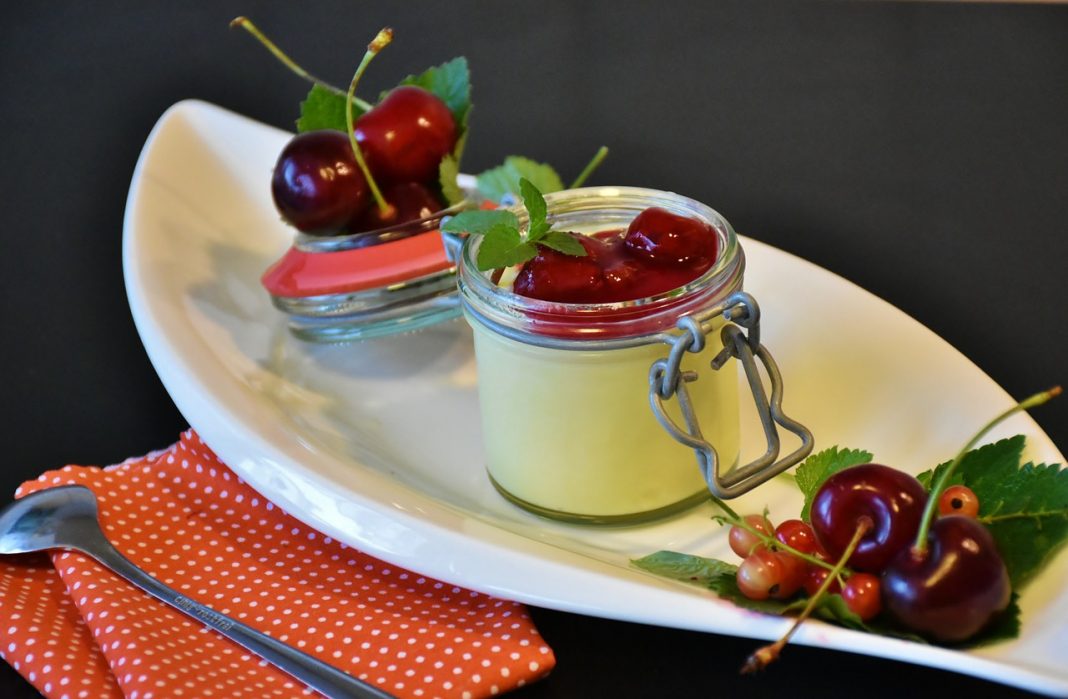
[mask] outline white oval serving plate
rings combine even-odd
[[[220,457],[261,493],[311,526],[393,564],[485,593],[560,610],[644,623],[767,639],[779,637],[789,621],[747,612],[696,588],[658,578],[630,567],[627,561],[663,548],[730,559],[723,531],[709,520],[711,504],[658,524],[627,528],[595,528],[554,524],[518,510],[497,495],[483,473],[474,364],[468,328],[459,320],[413,334],[345,345],[311,345],[292,339],[259,282],[260,274],[291,244],[292,234],[275,213],[267,186],[276,155],[290,135],[201,101],[179,102],[163,116],[146,142],[129,191],[124,232],[124,269],[130,306],[146,351],[179,410]],[[975,429],[1014,401],[976,366],[919,323],[848,281],[784,252],[746,238],[747,286],[763,306],[763,341],[777,357],[784,375],[786,411],[814,429],[818,449],[835,444],[869,449],[879,461],[917,472],[950,458]],[[804,625],[795,642],[945,668],[1049,694],[1068,694],[1068,560],[1064,550],[1022,594],[1023,632],[1019,639],[964,653],[812,623]],[[789,480],[779,479],[736,501],[740,511],[759,511],[765,504],[782,518],[798,513],[801,497]],[[1027,415],[1018,415],[1000,427],[990,438],[1027,434],[1028,458],[1063,463],[1057,448]],[[742,439],[748,454],[761,452],[759,429],[752,415]]]

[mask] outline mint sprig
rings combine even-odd
[[[476,266],[479,271],[488,271],[524,263],[536,256],[539,244],[569,255],[586,256],[586,250],[574,234],[553,230],[547,219],[547,206],[541,191],[529,180],[520,178],[518,187],[528,214],[529,221],[525,235],[521,232],[518,219],[514,213],[506,210],[468,211],[462,212],[442,226],[442,232],[483,236],[476,258]]]

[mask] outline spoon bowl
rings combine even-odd
[[[10,504],[0,512],[0,554],[28,553],[56,548],[71,548],[84,551],[86,545],[99,544],[99,534],[97,500],[91,490],[83,486],[69,485],[42,490]]]

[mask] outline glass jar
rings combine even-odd
[[[510,501],[540,515],[568,522],[626,524],[667,516],[714,496],[731,497],[798,463],[813,447],[810,433],[781,413],[781,384],[772,359],[759,344],[759,308],[741,289],[746,258],[732,226],[705,204],[676,194],[642,188],[596,187],[546,194],[549,221],[558,229],[586,234],[623,229],[645,208],[656,206],[710,223],[718,236],[718,258],[711,268],[687,285],[653,297],[617,303],[573,304],[526,298],[496,284],[474,264],[482,237],[469,237],[458,252],[458,283],[464,315],[473,329],[487,471],[495,487]],[[738,469],[739,433],[738,359],[745,367],[768,438],[768,452],[754,463]],[[777,424],[800,435],[802,447],[778,462]],[[767,400],[753,358],[762,361],[772,381],[772,401]],[[519,206],[513,210],[524,228],[527,213]]]
[[[413,330],[459,316],[460,312],[456,291],[456,270],[446,253],[438,228],[442,218],[465,208],[465,203],[433,213],[424,218],[373,231],[334,236],[315,236],[299,233],[286,253],[266,270],[261,279],[275,306],[286,314],[290,331],[300,339],[315,342],[335,342],[364,339]]]

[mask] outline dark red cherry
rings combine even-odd
[[[324,130],[303,133],[292,138],[282,151],[275,166],[272,179],[272,193],[276,207],[286,221],[303,232],[315,235],[329,235],[337,233],[362,212],[368,196],[367,182],[357,165],[347,134],[337,131]]]
[[[537,255],[523,265],[513,284],[513,291],[518,295],[549,301],[568,303],[599,303],[604,298],[606,283],[604,273],[597,259],[605,243],[595,238],[574,233],[568,233],[583,245],[587,252],[587,256],[574,256],[565,254],[544,246],[539,246]]]
[[[967,639],[984,627],[995,614],[1005,609],[1010,599],[1011,591],[1007,570],[989,531],[975,519],[958,515],[948,515],[932,521],[926,548],[922,553],[910,545],[901,551],[883,573],[883,601],[885,608],[909,628],[937,640],[952,642]]]
[[[814,496],[811,509],[811,523],[817,539],[832,559],[837,560],[848,546],[860,522],[866,518],[872,524],[860,541],[847,564],[854,569],[878,573],[903,549],[909,547],[918,531],[926,499],[926,491],[916,478],[901,471],[879,464],[865,464],[840,471],[827,479]]]
[[[446,104],[432,93],[414,86],[401,86],[391,91],[383,101],[357,119],[354,130],[369,167],[379,185],[400,182],[425,182],[437,179],[439,165],[444,156],[452,152],[457,140],[457,129],[454,117]]]
[[[380,208],[372,203],[349,228],[354,232],[376,230],[426,218],[445,207],[443,204],[429,188],[417,182],[405,182],[389,186],[383,193],[384,198],[392,207],[389,216],[384,216]]]
[[[699,219],[677,215],[660,207],[651,207],[638,214],[628,227],[625,238],[625,245],[633,254],[661,264],[684,264],[688,266],[708,268],[714,261],[717,253],[718,239],[715,228]]]

